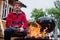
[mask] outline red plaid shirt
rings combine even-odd
[[[19,28],[22,27],[23,24],[23,29],[24,28],[27,28],[28,26],[28,22],[24,13],[22,12],[17,15],[16,13],[10,12],[7,17],[6,20],[6,27],[14,26],[18,26]],[[15,24],[13,23],[16,22],[21,22],[20,24]],[[22,21],[24,23],[22,24],[21,25]]]

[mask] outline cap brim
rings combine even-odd
[[[28,8],[27,7],[27,6],[22,3],[20,3],[22,7]]]
[[[20,3],[21,7],[23,7],[27,8],[27,6],[22,3],[23,2],[17,1],[13,3],[13,6],[18,3],[19,5]]]

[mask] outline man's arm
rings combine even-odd
[[[26,16],[27,15],[23,14],[23,21],[24,25],[23,23],[23,27],[25,30],[28,26],[28,22],[26,18]]]
[[[10,12],[7,16],[6,21],[6,27],[9,28],[11,26],[12,22],[12,16]]]

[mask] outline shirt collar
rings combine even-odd
[[[23,13],[22,12],[21,9],[18,13],[19,14]],[[13,11],[13,13],[17,14],[17,12]]]

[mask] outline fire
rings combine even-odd
[[[47,32],[45,31],[49,28],[46,27],[43,32],[40,32],[41,27],[42,29],[41,25],[40,25],[36,22],[34,23],[38,26],[34,26],[30,25],[29,28],[27,36],[38,38],[41,37],[42,38],[43,37],[44,38],[46,36]]]

